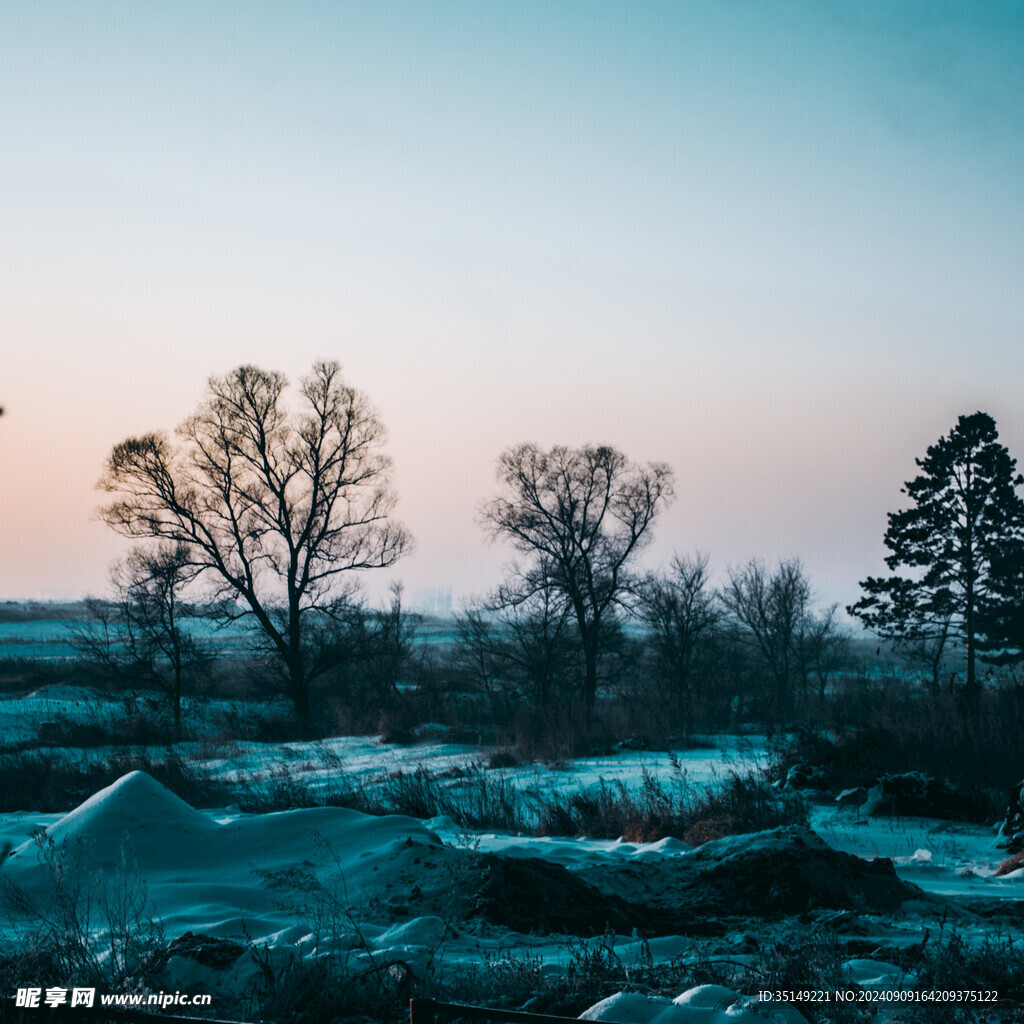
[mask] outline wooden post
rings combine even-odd
[[[431,999],[414,998],[410,1000],[410,1024],[435,1024],[435,1001]]]

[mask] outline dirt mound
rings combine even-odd
[[[868,792],[860,808],[860,814],[880,816],[887,815],[901,817],[908,816],[927,817],[945,820],[976,820],[980,803],[977,797],[961,790],[947,782],[922,772],[906,772],[882,775]]]
[[[810,830],[783,828],[769,832],[728,838],[706,844],[680,863],[683,873],[691,876],[686,886],[697,903],[721,913],[757,912],[765,916],[793,914],[815,909],[846,909],[883,912],[894,910],[907,900],[922,898],[922,891],[898,879],[890,859],[865,860],[833,849]]]
[[[484,855],[479,860],[464,913],[524,932],[590,934],[610,929],[623,934],[636,929],[648,936],[670,934],[719,934],[725,929],[721,919],[739,916],[777,918],[819,909],[890,913],[909,900],[932,901],[921,889],[898,879],[890,859],[867,860],[832,849],[812,831],[792,827],[710,841],[689,855],[642,864],[611,864],[572,872],[543,860]]]
[[[931,900],[921,889],[898,879],[890,859],[867,860],[832,849],[811,830],[788,827],[755,834],[732,836],[704,844],[689,856],[677,858],[667,864],[646,866],[643,878],[624,876],[622,869],[612,866],[583,872],[585,879],[605,892],[626,893],[637,914],[652,920],[661,915],[659,925],[679,915],[678,926],[684,931],[687,919],[746,915],[765,918],[793,915],[816,909],[837,909],[884,913],[893,911],[909,900]]]
[[[148,966],[152,969],[162,969],[172,957],[184,957],[195,961],[199,964],[217,970],[225,970],[233,966],[246,953],[246,947],[239,943],[223,938],[187,931],[182,935],[177,937],[150,959]]]
[[[644,914],[638,913],[619,897],[602,893],[563,867],[537,858],[513,858],[484,853],[479,859],[479,879],[475,880],[465,908],[466,916],[479,916],[494,924],[506,926],[521,933],[567,933],[580,936],[603,933],[609,928],[618,933],[629,933],[635,928],[646,931],[651,923]]]

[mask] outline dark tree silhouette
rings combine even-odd
[[[795,685],[801,681],[806,691],[806,678],[810,668],[806,640],[813,621],[809,609],[811,585],[798,559],[780,562],[776,571],[770,571],[761,561],[753,559],[741,568],[729,570],[728,581],[721,591],[722,604],[738,626],[740,638],[773,683],[775,707],[782,713],[791,707]]]
[[[980,612],[984,638],[979,644],[979,652],[987,663],[1004,665],[1024,660],[1024,545],[1004,545],[1002,550],[993,557],[989,594],[981,605]]]
[[[574,615],[564,595],[547,587],[524,596],[517,589],[504,585],[487,598],[471,601],[456,618],[459,663],[464,675],[487,695],[493,708],[502,707],[505,715],[517,704],[524,702],[538,709],[550,708],[555,697],[575,687],[578,653],[574,629]]]
[[[390,460],[383,454],[384,428],[363,394],[346,383],[336,362],[317,362],[299,385],[300,408],[288,410],[284,398],[287,381],[282,374],[246,365],[209,381],[207,394],[197,412],[178,427],[179,444],[158,433],[129,438],[113,448],[99,486],[115,498],[99,510],[106,523],[123,535],[185,544],[192,569],[213,583],[226,615],[251,615],[285,671],[287,691],[299,716],[308,716],[310,680],[330,666],[330,658],[306,642],[329,618],[342,574],[393,564],[410,543],[405,529],[390,519],[396,500],[389,484]]]
[[[577,649],[573,641],[573,612],[564,594],[549,587],[534,591],[526,601],[518,601],[502,586],[492,600],[492,607],[497,610],[506,642],[503,649],[507,663],[527,684],[527,692],[537,706],[543,708],[549,705],[559,688],[569,689],[576,665]]]
[[[847,609],[880,635],[901,644],[922,643],[939,657],[948,637],[959,638],[965,647],[965,689],[972,698],[978,690],[976,659],[985,653],[987,631],[992,633],[991,642],[997,641],[993,624],[1005,610],[1008,593],[1012,591],[1010,567],[1019,565],[1024,547],[1024,503],[1015,490],[1024,481],[1007,449],[999,443],[995,420],[984,412],[959,417],[956,427],[928,449],[925,457],[915,461],[922,472],[902,488],[914,505],[889,515],[884,541],[891,554],[884,560],[894,576],[867,578],[861,585],[866,595]]]
[[[120,597],[119,603],[125,635],[137,663],[146,669],[147,677],[166,693],[174,716],[175,739],[180,739],[182,731],[182,701],[185,684],[203,673],[209,660],[205,649],[183,625],[181,620],[188,609],[183,606],[182,594],[195,577],[187,545],[162,543],[152,548],[137,548],[121,563],[116,565],[112,575]]]
[[[673,689],[676,702],[689,727],[692,718],[695,677],[701,665],[701,656],[707,649],[721,618],[721,608],[717,595],[709,586],[708,555],[698,554],[687,558],[674,557],[669,572],[648,574],[636,588],[636,614],[651,632],[659,673]]]
[[[174,739],[181,739],[181,704],[185,691],[206,675],[210,664],[210,650],[184,624],[192,609],[183,596],[196,574],[185,545],[164,543],[151,547],[135,547],[125,559],[114,563],[110,571],[115,594],[113,601],[86,599],[87,617],[72,626],[71,643],[96,671],[164,691],[174,720]]]
[[[554,447],[547,452],[532,444],[522,444],[506,450],[498,459],[497,476],[503,492],[484,505],[481,518],[493,537],[507,539],[529,561],[504,588],[507,601],[520,603],[544,591],[565,597],[576,620],[584,663],[583,698],[589,710],[596,701],[598,656],[616,607],[630,584],[630,564],[650,536],[651,523],[673,496],[673,475],[667,464],[634,465],[620,452],[608,446]]]
[[[368,617],[368,632],[362,658],[362,670],[369,690],[382,708],[398,697],[402,674],[413,655],[422,617],[409,611],[402,603],[404,589],[399,582],[390,585],[390,600],[385,607],[373,610]]]
[[[192,609],[183,596],[196,574],[185,544],[160,543],[154,546],[136,546],[126,558],[112,565],[113,601],[87,599],[88,618],[73,625],[71,643],[97,671],[153,687],[164,691],[173,716],[175,740],[182,737],[182,702],[185,691],[207,673],[211,652],[184,624]]]

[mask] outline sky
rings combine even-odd
[[[0,600],[106,593],[108,565],[127,545],[96,518],[96,482],[112,445],[131,435],[172,428],[197,407],[208,377],[249,362],[299,378],[317,358],[337,358],[386,423],[401,516],[417,545],[392,571],[366,579],[372,595],[399,577],[410,595],[449,589],[455,601],[495,587],[511,552],[488,542],[477,520],[481,503],[496,492],[495,459],[513,443],[615,445],[637,462],[666,461],[676,470],[678,500],[659,518],[646,563],[701,549],[720,573],[751,558],[801,558],[822,602],[852,603],[862,577],[883,572],[883,530],[922,454],[966,412],[989,411],[1012,455],[1024,458],[1024,195],[1024,6],[1018,2],[756,0],[488,2],[52,2],[0,3]]]

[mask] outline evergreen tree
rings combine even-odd
[[[966,691],[973,696],[977,690],[976,657],[1002,661],[1010,644],[1001,623],[1014,621],[1016,585],[1024,559],[1024,503],[1015,490],[1024,481],[1007,449],[997,441],[996,423],[990,415],[980,412],[959,418],[956,426],[916,461],[921,473],[902,488],[914,504],[910,508],[890,514],[884,541],[891,554],[884,560],[894,576],[867,578],[861,585],[866,595],[847,609],[882,636],[906,646],[917,646],[931,653],[936,684],[943,650],[950,639],[960,638],[966,653]]]
[[[1003,665],[1024,660],[1024,544],[1006,545],[993,560],[990,593],[981,609],[984,638],[978,649],[984,652],[984,661]]]

